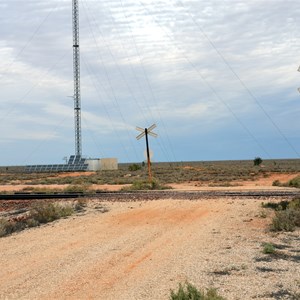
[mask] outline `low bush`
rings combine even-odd
[[[1,218],[0,221],[0,237],[4,236],[13,232],[14,227],[14,223],[13,222],[9,222],[9,221],[3,218]]]
[[[26,228],[39,226],[41,224],[51,222],[55,220],[69,216],[73,214],[75,209],[70,205],[62,205],[50,203],[46,203],[42,204],[39,204],[33,207],[29,212],[29,213],[20,217],[9,220],[2,218],[0,220],[0,237],[8,235],[14,232],[20,231]]]
[[[26,187],[21,190],[21,192],[38,193],[36,194],[40,193],[43,193],[52,194],[58,191],[57,189],[50,188],[44,187],[34,187],[28,186],[30,187]],[[62,190],[60,189],[59,189],[60,192]]]
[[[189,283],[184,284],[186,285],[179,284],[179,287],[177,291],[175,291],[171,290],[170,300],[224,300],[225,298],[221,297],[223,296],[218,295],[217,290],[213,288],[208,289],[207,291],[203,291],[199,290],[193,285]]]
[[[171,187],[164,185],[160,184],[156,179],[151,180],[153,181],[142,180],[134,181],[132,185],[128,187],[123,188],[122,190],[158,190],[171,189]]]
[[[290,202],[288,201],[282,200],[284,201],[276,202],[272,202],[262,203],[262,207],[265,208],[270,208],[278,211],[279,210],[285,210],[288,206]]]
[[[11,220],[7,220],[3,218],[1,218],[0,221],[0,237],[2,237],[10,234],[17,231],[23,230],[26,226],[23,222],[19,222]]]
[[[263,246],[263,253],[266,254],[275,254],[276,250],[274,245],[270,243],[264,243]]]
[[[281,182],[279,180],[275,180],[274,182],[273,180],[272,186],[282,186]]]
[[[31,218],[39,223],[46,223],[51,222],[60,218],[70,216],[74,211],[73,207],[69,205],[64,206],[62,205],[50,203],[45,203],[47,204],[37,205],[31,210],[30,214],[30,218]]]
[[[300,225],[300,210],[287,209],[285,210],[276,212],[274,217],[272,221],[271,228],[272,231],[294,231],[295,227],[299,227]]]
[[[271,202],[266,203],[261,205],[265,208],[270,208],[276,210],[275,215],[272,220],[272,222],[270,228],[273,231],[294,231],[296,227],[300,227],[300,198],[294,198],[293,200],[289,201],[282,201],[277,203]]]
[[[130,171],[136,171],[141,169],[141,166],[137,164],[133,164],[129,166],[128,169]]]
[[[296,210],[300,210],[300,198],[294,198],[293,200],[289,202],[288,207],[290,209]]]
[[[70,185],[64,189],[63,188],[63,192],[72,193],[85,193],[89,192],[89,193],[91,192],[90,185],[90,184],[74,184]]]
[[[290,187],[300,188],[300,176],[298,176],[294,178],[289,181],[288,181],[287,185]]]
[[[272,185],[275,186],[291,187],[300,188],[300,176],[298,176],[294,178],[288,181],[289,182],[282,183],[278,180],[273,181]]]

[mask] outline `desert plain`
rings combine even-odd
[[[201,289],[215,288],[224,299],[300,299],[300,228],[290,232],[273,232],[269,229],[275,211],[262,207],[262,203],[289,200],[278,197],[218,197],[198,196],[189,197],[190,193],[209,190],[236,191],[297,191],[297,188],[273,185],[274,181],[286,182],[300,175],[297,170],[278,172],[273,172],[266,170],[249,179],[226,181],[226,185],[212,181],[191,180],[166,183],[176,192],[169,198],[156,196],[155,200],[141,197],[123,200],[119,196],[115,199],[104,200],[99,197],[84,198],[85,208],[66,218],[25,230],[0,238],[0,299],[149,299],[157,300],[170,298],[170,289],[177,290],[179,283],[189,282]],[[6,182],[0,186],[0,190],[7,192],[21,190],[31,184],[20,180],[13,184]],[[116,191],[130,183],[107,184],[93,184],[93,189]],[[272,243],[277,251],[273,254],[267,254],[262,251],[266,243]],[[1,216],[5,216],[19,207],[6,208],[1,201]],[[82,174],[59,174],[60,177],[82,177]],[[47,185],[47,189],[59,186],[53,183]],[[61,200],[62,203],[71,203],[78,200]],[[185,171],[189,170],[188,165],[183,167]]]

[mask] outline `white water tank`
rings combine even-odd
[[[87,170],[89,171],[108,170],[117,170],[118,168],[118,162],[117,158],[104,158],[100,159],[86,159],[86,164],[87,162],[88,166]]]
[[[88,166],[87,170],[90,171],[96,171],[100,170],[100,159],[87,159],[86,162],[88,165]]]

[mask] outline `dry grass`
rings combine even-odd
[[[267,177],[270,172],[287,173],[297,173],[300,169],[300,160],[264,160],[262,165],[258,166],[254,166],[252,160],[246,161],[227,161],[205,162],[187,162],[165,163],[152,163],[153,176],[159,180],[162,184],[171,183],[177,183],[195,181],[206,182],[216,186],[233,184],[237,181],[254,180],[263,177]],[[28,184],[32,185],[43,184],[47,185],[54,184],[67,184],[75,186],[79,185],[104,184],[131,184],[138,180],[145,181],[148,177],[147,167],[140,164],[135,164],[134,170],[128,170],[132,168],[133,164],[119,164],[119,169],[112,171],[101,171],[93,173],[87,176],[85,175],[75,177],[71,175],[62,177],[57,174],[42,173],[36,174],[0,174],[0,184]]]
[[[58,219],[68,217],[74,213],[74,209],[72,205],[63,205],[55,203],[41,203],[33,206],[29,213],[13,218],[9,219],[3,218],[0,219],[0,237],[3,237],[15,232],[23,230],[29,227],[33,227],[38,226],[41,224],[52,222]]]

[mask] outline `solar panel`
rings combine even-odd
[[[76,156],[75,155],[74,164],[78,164],[81,158],[81,156]]]
[[[72,171],[84,171],[88,169],[88,164],[85,163],[86,159],[81,157],[80,155],[71,155],[67,164],[60,164],[40,165],[29,165],[25,166],[25,171],[28,172],[50,172],[67,171],[65,172]]]
[[[69,159],[68,164],[72,164],[74,160],[75,156],[76,155],[71,155]]]

